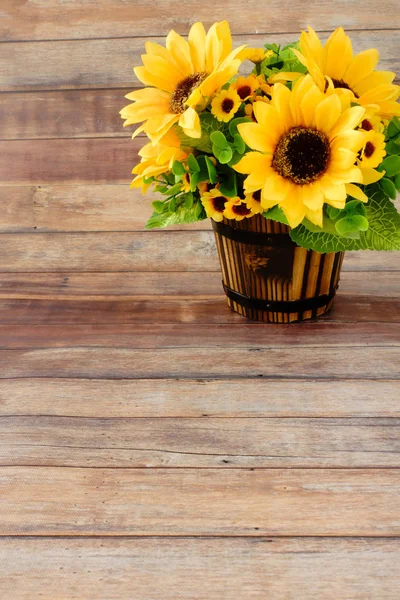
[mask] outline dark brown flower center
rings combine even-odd
[[[253,192],[252,197],[255,201],[260,202],[261,200],[261,190],[256,190],[258,191]]]
[[[237,92],[240,98],[243,100],[249,96],[251,95],[251,87],[247,85],[242,85],[244,86],[240,86],[237,90]]]
[[[373,125],[372,124],[368,119],[364,119],[361,124],[361,128],[366,131],[369,131],[373,129]]]
[[[364,152],[364,156],[368,158],[370,158],[374,153],[376,148],[375,147],[372,142],[368,141],[365,146]]]
[[[207,77],[207,73],[203,72],[197,72],[180,81],[171,95],[170,102],[170,109],[172,113],[179,114],[183,113],[186,108],[186,103],[191,94]]]
[[[226,98],[222,101],[221,108],[224,113],[229,114],[232,109],[233,109],[234,105],[234,101],[230,98]]]
[[[272,166],[282,177],[286,178],[299,185],[308,184],[319,178],[326,170],[328,166],[330,157],[330,148],[329,141],[325,134],[319,130],[300,127],[295,127],[281,137],[275,150],[272,161]]]
[[[217,212],[221,212],[222,213],[224,211],[226,202],[227,202],[227,198],[223,196],[219,196],[212,199],[212,203],[215,211]]]
[[[357,99],[358,98],[360,97],[354,91],[344,80],[340,79],[331,78],[334,88],[342,88],[350,90],[354,95]],[[326,81],[325,92],[328,87],[328,81]]]
[[[232,206],[232,211],[239,216],[245,216],[251,213],[251,210],[243,203],[241,204]]]

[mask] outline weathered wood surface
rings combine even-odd
[[[117,379],[60,379],[50,378],[0,379],[0,417],[27,416],[47,416],[101,418],[165,418],[222,417],[226,418],[291,417],[323,417],[327,418],[352,417],[400,417],[399,380],[336,379],[334,384],[329,380],[311,378],[299,380],[285,378],[265,380],[261,378],[245,379]]]
[[[1,44],[2,64],[0,91],[15,91],[98,88],[125,88],[142,87],[132,71],[133,67],[142,63],[139,55],[143,54],[145,40],[149,37],[149,31],[145,37],[132,37],[116,39],[87,39],[34,42],[12,42]],[[362,31],[351,31],[354,52],[358,52],[373,47],[379,48],[381,59],[378,66],[382,70],[400,71],[400,57],[394,50],[398,45],[398,32],[393,28],[393,19],[390,27],[386,30],[374,29],[369,30],[367,35]],[[300,31],[296,26],[291,33],[274,33],[268,36],[264,33],[257,35],[243,34],[234,38],[234,47],[244,44],[254,47],[262,47],[267,41],[283,44],[295,41],[298,37]],[[153,37],[154,42],[165,43],[165,37]],[[251,72],[251,65],[243,65],[243,72]],[[266,17],[268,22],[273,11],[269,9]],[[152,14],[158,15],[152,6]]]
[[[1,467],[0,478],[2,485],[0,535],[230,535],[261,536],[265,535],[296,536],[400,536],[400,516],[398,510],[398,500],[400,492],[400,471],[396,469],[225,469],[217,468],[203,469],[111,468]]]
[[[175,231],[157,230],[150,233],[145,231],[135,232],[116,232],[26,233],[19,235],[5,233],[0,235],[0,272],[41,272],[80,271],[102,272],[143,271],[169,271],[173,272],[192,271],[201,272],[219,271],[219,265],[216,253],[214,232],[210,231]],[[400,271],[400,261],[396,252],[350,252],[346,254],[344,268],[359,271]],[[365,277],[371,277],[371,273],[366,273]]]
[[[26,300],[22,299],[0,300],[0,324],[29,324],[33,323],[63,325],[80,323],[89,324],[131,324],[135,323],[160,324],[176,323],[211,324],[232,324],[243,323],[243,317],[229,310],[225,297],[211,298],[202,297],[193,299],[185,297],[154,297],[124,300],[98,300],[94,298],[74,300],[62,299],[58,301],[44,300]],[[338,295],[331,311],[319,319],[319,321],[333,321],[351,324],[363,322],[386,323],[398,323],[400,318],[400,302],[398,298],[363,297]],[[301,330],[306,334],[308,324],[304,324]]]
[[[0,581],[0,592],[4,597],[23,598],[34,598],[40,584],[40,597],[47,600],[61,597],[66,600],[80,599],[121,600],[177,599],[196,600],[201,597],[211,600],[236,600],[240,598],[265,598],[267,593],[269,600],[323,598],[327,600],[338,600],[338,590],[342,590],[347,600],[364,600],[368,598],[381,598],[387,600],[398,600],[400,589],[398,570],[400,551],[398,539],[367,538],[351,539],[319,538],[309,539],[243,538],[197,539],[173,538],[108,538],[64,539],[27,537],[21,539],[5,538],[0,541],[0,557],[5,572]]]
[[[60,348],[77,347],[98,347],[148,349],[169,348],[244,348],[297,347],[329,348],[334,347],[359,347],[363,345],[375,347],[387,347],[400,346],[400,323],[356,323],[349,327],[348,323],[321,321],[308,325],[308,337],[303,337],[304,325],[297,323],[291,327],[287,325],[277,328],[270,324],[263,325],[259,323],[244,324],[239,322],[233,327],[227,324],[139,324],[102,324],[94,326],[90,324],[71,324],[60,327],[56,325],[0,325],[0,349]]]
[[[241,418],[189,418],[140,419],[39,416],[0,417],[0,466],[16,466],[130,468],[156,467],[207,468],[217,467],[228,468],[268,467],[273,468],[377,468],[400,467],[400,419],[375,419]]]
[[[171,27],[184,35],[195,20],[230,19],[235,45],[293,41],[309,23],[326,39],[333,28],[342,24],[352,37],[355,52],[378,46],[381,57],[379,68],[400,71],[398,8],[394,0],[335,3],[299,1],[295,10],[284,2],[277,12],[250,0],[245,8],[236,0],[220,5],[157,0],[150,5],[132,1],[2,0],[0,28],[0,236],[0,597],[6,599],[149,600],[180,599],[241,600],[399,599],[399,466],[400,380],[400,261],[395,253],[348,253],[333,310],[317,322],[280,326],[249,323],[228,309],[221,287],[221,276],[209,221],[161,232],[144,232],[152,201],[128,186],[143,138],[130,141],[131,128],[123,129],[118,112],[127,102],[123,95],[139,84],[133,73],[148,37],[160,42]]]
[[[400,347],[376,347],[363,345],[354,347],[328,348],[321,357],[321,348],[284,348],[274,347],[272,340],[270,348],[192,348],[189,353],[186,348],[151,349],[109,348],[49,348],[29,350],[0,350],[1,378],[16,377],[35,377],[130,378],[150,378],[265,377],[272,378],[281,377],[308,378],[313,377],[317,379],[332,378],[361,378],[370,379],[388,378],[399,379]]]
[[[0,273],[0,299],[47,299],[52,300],[65,299],[108,300],[141,299],[151,299],[155,296],[189,296],[196,299],[222,295],[221,278],[219,270],[206,272],[125,272],[123,278],[119,272],[94,272],[26,273]],[[386,298],[395,302],[400,293],[400,272],[388,270],[390,274],[386,271],[376,271],[369,273],[354,270],[352,259],[349,255],[346,259],[340,280],[340,286],[335,303],[354,301],[358,298],[365,299],[370,298],[376,303]]]
[[[265,8],[256,0],[248,0],[245,11],[240,0],[232,0],[222,5],[213,5],[210,16],[210,5],[188,0],[183,4],[177,0],[166,2],[158,0],[148,5],[136,0],[125,2],[121,0],[86,0],[84,4],[77,2],[60,3],[56,0],[37,0],[34,4],[11,0],[3,0],[2,6],[3,18],[0,29],[0,40],[40,40],[74,38],[105,38],[143,36],[166,34],[172,28],[185,36],[191,24],[196,20],[202,21],[207,28],[215,21],[228,18],[233,32],[242,34],[266,32],[296,31],[310,24],[323,30],[330,30],[342,25],[352,30],[372,30],[378,25],[383,29],[392,29],[398,18],[398,8],[395,0],[385,0],[384,7],[376,0],[355,0],[351,5],[343,0],[335,3],[335,12],[324,2],[299,0],[294,13],[290,5],[283,4],[278,12]]]

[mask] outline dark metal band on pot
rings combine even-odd
[[[329,304],[333,298],[336,292],[337,286],[328,294],[292,301],[274,301],[251,297],[249,297],[231,289],[222,282],[225,293],[230,299],[244,307],[259,310],[271,312],[294,313],[298,313],[321,308]]]

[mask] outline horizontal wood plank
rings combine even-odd
[[[64,325],[61,329],[58,325],[0,325],[0,349],[89,347],[130,348],[141,349],[174,348],[255,348],[288,347],[295,345],[299,347],[348,347],[364,345],[381,346],[400,346],[400,323],[357,323],[349,327],[348,323],[340,323],[325,321],[302,323],[283,324],[279,327],[273,324],[255,323],[250,321],[231,324],[208,325],[204,324],[101,324]]]
[[[28,350],[0,350],[1,378],[19,377],[126,378],[227,378],[231,377],[306,378],[314,377],[318,379],[333,378],[400,379],[399,367],[400,355],[400,347],[361,347],[341,348],[335,347],[324,353],[318,348],[259,348],[255,349],[193,348],[189,351],[184,348],[135,350],[131,349],[99,348],[59,348]]]
[[[10,42],[2,45],[3,64],[0,91],[18,91],[93,88],[115,88],[142,87],[131,68],[142,63],[140,57],[144,50],[144,43],[150,36],[147,29],[145,37],[137,38],[74,40],[35,42]],[[390,28],[385,30],[369,30],[367,35],[362,31],[353,31],[351,35],[354,51],[358,52],[373,47],[379,48],[381,57],[379,69],[400,72],[400,59],[393,50],[397,45],[398,31],[393,29],[393,20]],[[262,47],[267,42],[274,42],[282,44],[295,41],[301,32],[296,28],[292,33],[265,35],[267,34],[253,35],[244,34],[234,38],[234,47],[244,44],[254,47]],[[251,71],[251,67],[248,63],[243,66],[243,72],[247,73]],[[165,44],[165,38],[154,37],[153,41]],[[159,21],[157,11],[152,5],[151,10],[154,17]],[[243,10],[238,10],[238,18],[242,18]],[[129,20],[130,35],[132,35],[132,22]],[[69,34],[72,29],[67,21]],[[268,22],[272,11],[268,11]],[[342,15],[338,13],[342,25]],[[322,38],[327,39],[327,32]],[[117,12],[113,7],[113,14]],[[39,63],[41,68],[36,68]]]
[[[400,520],[398,510],[400,494],[400,469],[341,470],[285,469],[281,470],[247,469],[128,469],[25,467],[2,467],[0,471],[2,490],[0,501],[1,512],[0,535],[224,535],[261,536],[265,535],[298,536],[398,536],[400,532]]]
[[[124,97],[129,92],[129,88],[124,89],[74,90],[27,92],[22,94],[17,92],[5,92],[0,95],[0,117],[3,121],[0,135],[0,139],[34,139],[96,137],[116,137],[131,136],[130,128],[124,128],[119,112],[128,102]]]
[[[153,468],[157,467],[206,468],[218,467],[227,468],[267,467],[272,468],[375,468],[400,467],[400,419],[289,419],[203,418],[135,419],[56,417],[43,416],[39,417],[0,417],[0,466],[12,466]]]
[[[139,189],[132,188],[126,183],[119,185],[64,185],[0,186],[0,204],[5,208],[0,223],[0,232],[29,232],[110,231],[142,231],[153,210],[150,202],[157,197],[150,194],[145,198]],[[171,226],[168,230],[194,229],[203,230],[211,230],[211,221],[208,219],[197,223]],[[131,156],[132,166],[138,158]],[[126,151],[131,147],[127,142]],[[130,169],[126,171],[125,176],[129,175]],[[97,142],[101,145],[102,141]]]
[[[61,379],[50,378],[0,379],[0,416],[70,416],[94,418],[108,418],[223,417],[227,418],[240,417],[386,417],[400,417],[400,405],[398,401],[400,385],[399,380],[339,380],[334,381],[313,379],[297,380],[230,379],[168,380],[147,379],[131,380]]]
[[[153,230],[149,232],[96,232],[74,233],[50,233],[0,234],[0,272],[67,272],[148,271],[193,271],[197,272],[220,271],[213,231],[183,231]],[[399,271],[400,263],[397,253],[393,252],[350,252],[346,254],[344,268],[359,271]]]
[[[399,540],[395,539],[365,538],[357,539],[305,539],[252,538],[188,539],[142,538],[130,539],[104,538],[100,539],[4,538],[0,541],[0,556],[2,560],[2,577],[0,581],[0,592],[4,597],[53,599],[108,600],[113,597],[121,600],[178,599],[197,600],[201,589],[201,596],[210,600],[264,600],[267,594],[269,600],[295,599],[300,600],[336,600],[342,597],[351,600],[374,598],[399,599],[398,565],[400,558]]]
[[[144,36],[166,33],[172,28],[184,35],[188,32],[190,25],[196,20],[203,21],[207,28],[215,21],[229,18],[231,28],[234,33],[259,33],[261,24],[262,29],[269,32],[296,31],[310,24],[316,28],[329,29],[342,25],[352,29],[371,29],[377,25],[376,17],[379,13],[379,25],[383,28],[392,28],[398,15],[396,3],[392,0],[385,1],[385,11],[377,0],[355,1],[351,6],[343,0],[336,3],[334,14],[330,14],[324,3],[298,1],[295,14],[288,5],[283,5],[277,14],[273,11],[260,12],[262,9],[256,0],[249,0],[245,12],[239,0],[230,0],[222,5],[214,5],[211,16],[209,4],[200,4],[192,0],[188,0],[183,4],[177,0],[171,0],[167,4],[161,0],[157,0],[150,5],[134,0],[127,3],[122,0],[103,0],[99,2],[88,0],[83,4],[77,1],[60,4],[57,0],[38,0],[27,5],[13,0],[3,0],[3,17],[0,29],[0,40],[31,40],[77,38],[103,38],[127,36]],[[258,20],[253,19],[255,13],[260,16]]]
[[[76,139],[24,140],[0,141],[0,181],[7,184],[43,184],[55,182],[61,184],[98,183],[123,183],[128,185],[132,179],[131,170],[139,162],[138,151],[143,144],[143,137],[132,140],[126,138],[96,138]],[[35,208],[40,211],[40,206]]]
[[[221,277],[219,271],[197,272],[184,271],[176,272],[126,272],[122,275],[118,272],[95,272],[77,273],[72,272],[48,273],[0,273],[0,299],[50,299],[111,300],[136,299],[140,296],[147,299],[154,296],[191,296],[193,300],[203,297],[222,295]],[[351,255],[347,255],[341,275],[337,298],[344,296],[359,297],[371,297],[371,301],[379,301],[384,298],[397,298],[400,294],[400,271],[373,271],[373,275],[352,269],[361,266],[359,262],[355,266]],[[369,260],[370,256],[367,252],[363,260]]]
[[[202,323],[206,324],[247,323],[242,316],[229,309],[225,297],[220,296],[216,298],[195,298],[183,297],[145,298],[125,300],[98,300],[94,303],[92,299],[54,301],[46,300],[4,299],[0,301],[0,324],[56,324],[61,325],[83,323],[102,324],[111,323],[115,324],[152,323]],[[334,321],[344,323],[372,322],[381,323],[398,323],[400,314],[400,300],[396,298],[375,297],[365,296],[355,297],[337,294],[333,308],[327,315],[320,317],[318,321]]]

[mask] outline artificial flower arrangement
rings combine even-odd
[[[267,284],[246,294],[261,302],[254,311],[276,310],[293,301],[293,273],[279,273],[279,260],[265,253],[254,257],[254,248],[282,246],[285,234],[290,247],[330,254],[359,249],[400,250],[400,217],[393,202],[400,187],[400,123],[399,86],[393,84],[395,73],[375,70],[379,56],[374,48],[353,56],[351,40],[339,27],[323,46],[312,27],[300,35],[300,40],[283,47],[267,43],[264,48],[233,47],[228,22],[213,24],[207,33],[200,22],[191,26],[187,41],[173,30],[167,35],[166,47],[147,41],[142,66],[135,68],[136,76],[146,87],[126,95],[133,102],[120,111],[126,125],[141,124],[132,135],[145,134],[150,140],[138,151],[142,161],[133,169],[133,187],[141,187],[144,194],[150,187],[161,196],[153,202],[154,212],[145,227],[152,228],[197,221],[210,217],[216,232],[226,238],[217,240],[225,280],[234,281],[233,270],[251,264],[255,273],[276,262],[272,272],[275,279],[290,281],[273,299]],[[231,246],[231,272],[222,255],[228,239],[231,245],[249,243],[253,247],[248,255]],[[237,292],[230,306],[252,318],[260,318],[259,314],[247,314]],[[319,291],[303,281],[301,296],[303,300]],[[244,76],[237,73],[243,61],[254,64],[251,73]],[[290,313],[296,321],[307,304]],[[331,270],[328,274],[332,285],[339,277]],[[329,306],[330,301],[317,307],[320,315]],[[300,263],[314,261],[304,253]],[[335,267],[340,268],[342,255]]]

